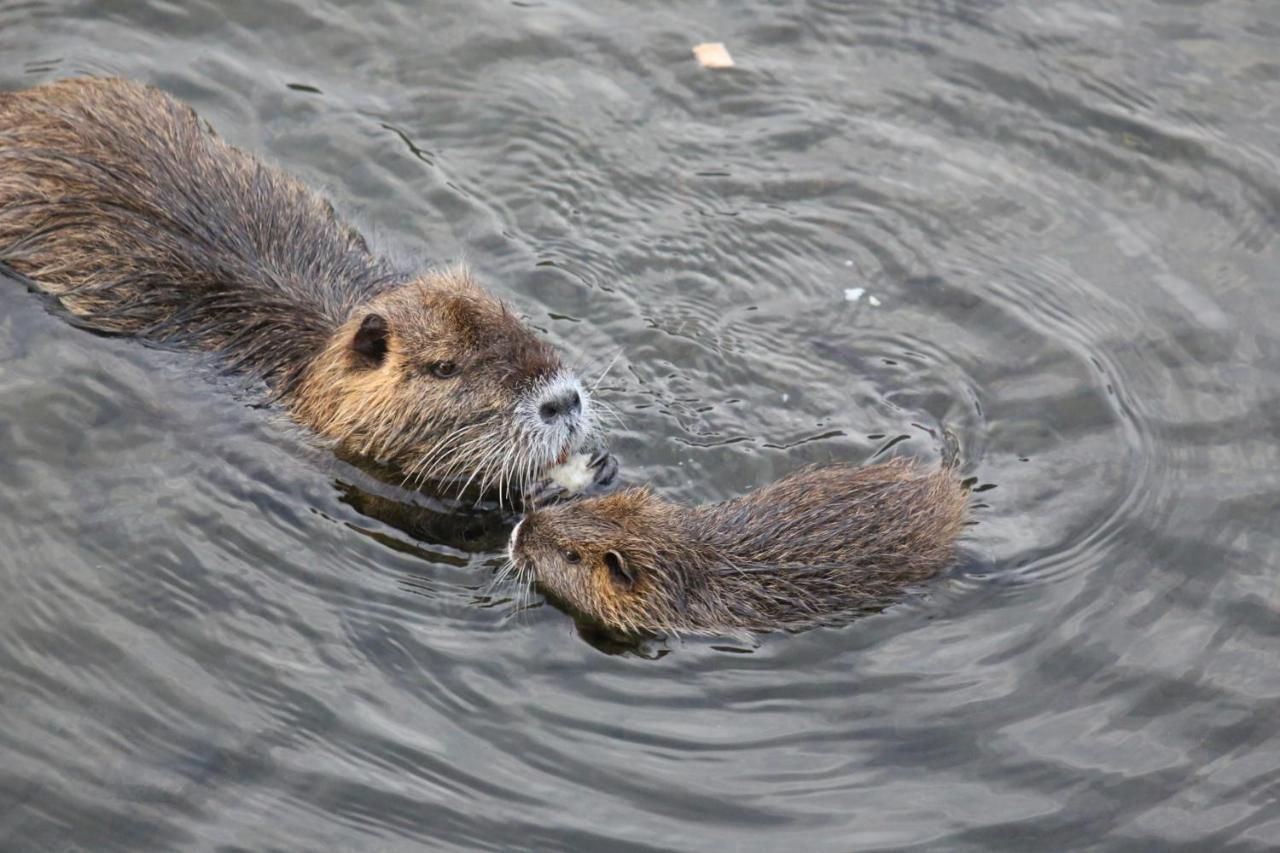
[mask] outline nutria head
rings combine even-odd
[[[596,424],[592,400],[577,376],[502,303],[482,289],[461,269],[427,276],[391,289],[352,309],[288,397],[295,414],[348,451],[400,468],[409,480],[478,485],[510,496],[593,440]]]
[[[648,489],[630,489],[616,493],[533,510],[514,528],[509,542],[510,557],[517,571],[569,608],[602,624],[621,631],[678,630],[687,624],[689,605],[699,597],[690,587],[703,587],[705,566],[715,561],[717,553],[686,524],[689,511],[655,497]]]
[[[963,526],[968,493],[948,465],[925,468],[905,459],[867,467],[832,465],[791,475],[738,499],[688,509],[639,489],[532,510],[514,530],[509,543],[511,564],[523,580],[534,580],[551,596],[587,618],[620,632],[726,633],[799,627],[841,619],[856,611],[881,607],[911,584],[937,573],[953,559],[955,542]]]

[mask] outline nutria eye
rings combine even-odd
[[[572,549],[568,549],[563,552],[564,559],[571,564],[576,564],[581,562],[581,554],[577,551]]]
[[[456,362],[448,361],[441,361],[430,364],[429,368],[431,374],[437,378],[445,379],[455,376],[459,371],[459,366]]]

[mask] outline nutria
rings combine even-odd
[[[804,470],[735,500],[692,508],[678,506],[642,487],[530,511],[510,535],[510,568],[585,617],[625,634],[653,632],[706,634],[800,628],[884,605],[908,586],[936,574],[951,561],[966,514],[967,493],[949,463],[928,468],[904,458],[867,467],[840,465]]]
[[[520,489],[591,441],[595,422],[593,403],[576,375],[501,302],[481,289],[465,270],[414,273],[373,254],[360,234],[338,218],[330,204],[298,182],[224,142],[190,109],[154,88],[123,80],[80,78],[0,95],[0,266],[55,298],[82,327],[215,352],[232,368],[264,382],[293,418],[332,441],[341,452],[389,464],[417,484],[430,479]]]

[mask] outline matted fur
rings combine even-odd
[[[964,525],[968,496],[951,467],[943,465],[926,468],[908,459],[864,467],[837,465],[807,469],[733,500],[689,509],[664,500],[641,488],[529,512],[512,538],[511,557],[516,569],[578,612],[620,632],[718,633],[803,627],[887,603],[908,586],[936,574],[954,559],[956,541]],[[630,578],[623,583],[608,561],[621,562]]]
[[[524,393],[560,371],[559,358],[500,303],[474,283],[464,270],[422,273],[399,269],[371,253],[362,236],[336,217],[332,205],[296,181],[222,141],[192,110],[155,89],[127,81],[79,78],[0,96],[0,263],[58,299],[85,327],[220,353],[231,368],[265,380],[294,417],[345,449],[398,466],[417,480],[461,478],[520,488],[569,448],[552,446],[516,411]],[[357,329],[371,312],[384,318],[389,331],[376,361],[352,349]],[[433,364],[457,367],[456,378],[433,375]]]

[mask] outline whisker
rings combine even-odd
[[[599,385],[616,364],[623,352],[623,348],[619,347],[617,351],[609,363],[590,386],[589,390],[594,392]]]

